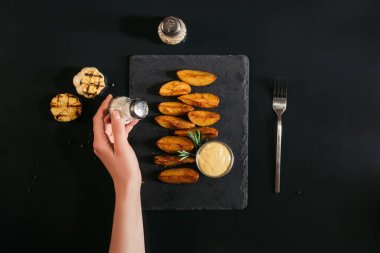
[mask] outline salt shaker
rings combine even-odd
[[[117,97],[112,99],[109,105],[108,112],[111,113],[111,111],[116,109],[117,110],[121,112],[121,116],[124,120],[125,124],[131,123],[130,122],[134,119],[142,119],[146,117],[149,111],[149,108],[147,102],[143,100],[136,98],[131,98],[123,96],[121,97]]]
[[[165,43],[171,45],[175,45],[180,43],[184,41],[187,35],[187,30],[186,26],[182,20],[176,17],[171,16],[164,19],[163,19],[159,25],[158,29],[158,33],[161,40]]]
[[[142,119],[146,117],[149,111],[149,108],[147,102],[141,99],[125,97],[117,97],[112,99],[109,105],[108,110],[109,115],[114,109],[119,111],[124,122],[126,124],[130,123],[133,119]],[[105,124],[105,133],[108,137],[110,143],[114,143],[114,138],[112,130],[112,126],[110,122]]]

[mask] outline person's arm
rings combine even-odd
[[[114,182],[115,194],[116,197],[111,241],[109,253],[145,253],[144,242],[144,236],[140,194],[141,182],[141,174],[138,162],[135,154],[128,141],[128,136],[133,127],[139,121],[135,120],[125,126],[118,111],[113,111],[111,118],[112,132],[114,139],[114,144],[110,143],[105,132],[105,125],[109,123],[109,117],[107,117],[107,108],[112,96],[108,95],[99,108],[93,119],[94,142],[93,144],[95,153],[103,163],[109,172]]]

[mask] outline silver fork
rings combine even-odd
[[[284,87],[280,85],[280,81],[276,82],[275,81],[272,106],[277,116],[277,129],[276,152],[276,159],[275,182],[275,193],[280,193],[280,188],[281,156],[281,151],[282,129],[282,115],[286,109],[287,101],[287,89]]]

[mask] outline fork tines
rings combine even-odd
[[[277,78],[274,82],[274,90],[273,97],[282,98],[286,98],[287,96],[287,90],[284,86],[284,84],[283,84],[286,80],[279,78]]]

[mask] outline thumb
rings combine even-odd
[[[124,120],[123,120],[121,112],[117,110],[113,110],[111,113],[111,121],[112,129],[114,140],[114,149],[115,153],[122,153],[126,150],[127,144],[127,137],[125,131],[125,127]]]

